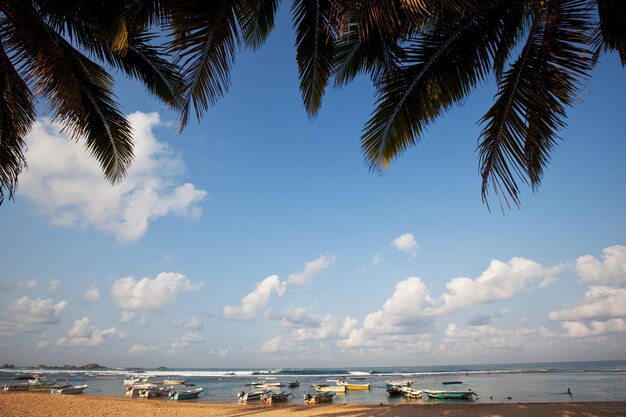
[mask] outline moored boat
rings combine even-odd
[[[270,405],[277,402],[286,402],[291,394],[291,393],[284,391],[277,392],[269,391],[261,395],[261,403],[264,404]]]
[[[409,387],[412,385],[413,381],[409,380],[396,380],[398,381],[392,380],[387,380],[389,381],[385,381],[385,383],[387,387],[392,386],[396,386],[405,387],[403,386]]]
[[[343,381],[339,381],[338,384],[340,386],[345,386],[347,390],[370,390],[372,385],[368,383],[364,384],[355,384]]]
[[[130,386],[127,387],[125,391],[125,395],[130,397],[139,395],[140,391],[144,390],[148,390],[155,389],[159,388],[159,385],[152,383],[140,383],[142,384],[137,384]]]
[[[170,400],[182,400],[193,399],[198,398],[199,394],[203,391],[203,388],[199,387],[199,388],[190,389],[190,390],[179,391],[171,390],[169,397]]]
[[[409,399],[421,399],[422,397],[422,391],[409,387],[402,387],[401,390],[403,396]]]
[[[398,385],[393,385],[389,386],[389,384],[386,389],[387,392],[389,396],[399,396],[403,394],[402,387]]]
[[[168,396],[171,390],[169,387],[161,386],[157,387],[144,389],[139,390],[139,397],[142,398],[146,398],[144,399],[155,397]]]
[[[28,391],[29,389],[29,385],[27,384],[5,384],[3,388],[4,391]]]
[[[164,385],[185,385],[186,381],[186,379],[164,379],[163,382]]]
[[[465,391],[458,391],[436,390],[422,390],[423,394],[427,395],[428,399],[451,399],[472,400],[477,394],[469,389]]]
[[[288,381],[287,386],[287,387],[291,388],[298,387],[300,386],[300,382],[297,380],[293,380],[295,381]]]
[[[318,385],[312,385],[316,392],[326,392],[345,393],[346,391],[346,386],[332,386],[324,384],[320,384]]]
[[[64,388],[59,388],[51,389],[51,394],[80,394],[89,386],[85,384],[82,385],[75,386],[71,386]]]
[[[306,394],[304,397],[304,404],[315,404],[325,402],[329,402],[333,399],[336,394],[333,390],[329,392],[320,392],[313,394]]]
[[[238,393],[238,398],[239,400],[244,402],[253,401],[257,401],[261,400],[261,396],[269,391],[265,390],[254,390],[256,391],[246,392],[242,391]]]

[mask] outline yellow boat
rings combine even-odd
[[[338,382],[338,385],[343,386],[345,386],[347,390],[370,390],[371,388],[371,384],[367,383],[368,384],[353,384],[348,382],[342,381]]]
[[[345,393],[346,391],[346,386],[333,386],[322,384],[318,385],[312,385],[316,392],[326,392]]]

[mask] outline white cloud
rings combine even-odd
[[[48,290],[49,292],[53,292],[57,290],[61,286],[62,282],[61,280],[57,279],[50,279],[49,281]]]
[[[126,311],[122,311],[121,318],[120,316],[119,322],[124,323],[131,323],[134,319],[136,313],[134,312]]]
[[[199,344],[207,342],[202,336],[196,333],[190,332],[186,332],[181,338],[181,339],[173,343],[168,352],[169,354],[174,354],[187,349],[190,345],[195,344]]]
[[[266,278],[258,284],[255,290],[251,292],[241,299],[240,306],[224,306],[223,311],[224,318],[228,320],[251,320],[257,317],[266,307],[270,297],[273,292],[282,297],[286,289],[286,282],[281,282],[277,275],[273,275]]]
[[[90,302],[94,302],[99,300],[101,296],[100,291],[97,286],[90,287],[84,294],[85,301],[86,300]]]
[[[90,319],[87,317],[83,317],[83,318],[75,321],[71,329],[69,330],[68,335],[72,337],[85,337],[91,334],[95,328],[91,323]]]
[[[95,347],[100,346],[104,343],[105,339],[125,339],[127,334],[115,328],[110,328],[102,330],[97,328],[93,325],[88,317],[83,317],[82,319],[76,320],[71,328],[68,332],[68,337],[59,338],[55,343],[56,346],[67,347]]]
[[[308,309],[301,307],[290,307],[280,314],[271,313],[266,315],[270,318],[280,320],[280,325],[285,328],[289,329],[289,339],[296,342],[300,342],[310,340],[322,340],[336,337],[338,333],[337,319],[329,315],[320,315],[311,313]]]
[[[549,314],[549,318],[554,321],[574,321],[598,319],[613,318],[626,318],[626,289],[600,286],[592,286],[585,294],[585,299],[577,305],[573,307],[551,312]]]
[[[149,354],[157,350],[156,347],[148,345],[142,344],[135,344],[127,351],[127,355],[136,356],[140,356]]]
[[[26,138],[27,148],[25,155],[29,167],[20,177],[20,195],[32,201],[40,211],[56,225],[81,229],[90,228],[115,236],[119,243],[137,242],[147,231],[149,222],[169,214],[193,218],[200,216],[201,210],[198,204],[206,198],[207,193],[189,183],[181,184],[175,179],[184,172],[184,163],[165,143],[159,142],[151,130],[161,123],[158,114],[136,112],[127,117],[134,129],[135,158],[126,178],[114,187],[105,180],[98,163],[85,152],[82,143],[77,144],[61,131],[61,125],[45,120],[38,121]]]
[[[55,304],[52,299],[46,299],[38,298],[32,299],[25,296],[16,300],[9,305],[7,310],[10,314],[7,315],[8,320],[12,322],[26,325],[45,324],[56,324],[60,322],[60,316],[69,303],[64,300]]]
[[[581,321],[566,321],[561,323],[562,327],[566,330],[569,336],[575,338],[582,337],[597,336],[614,333],[626,333],[626,321],[622,318],[613,319],[602,321],[598,320],[592,321],[587,324]]]
[[[203,327],[203,323],[196,316],[192,316],[190,317],[185,317],[177,321],[173,322],[174,326],[179,327],[181,327],[190,330],[195,330],[202,329]]]
[[[401,235],[392,241],[392,245],[398,250],[404,252],[408,254],[413,258],[416,256],[419,249],[419,246],[415,239],[414,235],[411,233],[408,233]]]
[[[377,265],[381,264],[384,260],[383,258],[380,254],[376,253],[375,253],[372,258],[371,262],[373,265]]]
[[[209,354],[212,355],[219,357],[225,357],[229,355],[233,352],[233,348],[216,348],[218,349],[213,349],[209,351]]]
[[[419,277],[410,277],[396,284],[394,293],[386,300],[381,309],[366,316],[360,328],[356,326],[356,321],[348,316],[345,320],[339,335],[344,338],[338,342],[339,346],[349,348],[367,347],[372,348],[380,348],[385,346],[396,347],[405,344],[415,351],[421,351],[430,347],[430,342],[423,332],[432,319],[428,317],[435,301],[428,293],[425,285]]]
[[[582,256],[577,259],[576,266],[577,271],[583,280],[591,282],[614,286],[626,286],[626,246],[618,245],[606,248],[603,251],[602,261],[597,259],[591,255]]]
[[[509,298],[526,288],[531,284],[539,281],[539,286],[543,285],[562,270],[561,266],[546,268],[533,261],[515,256],[508,263],[497,260],[492,260],[488,268],[475,280],[464,277],[454,278],[446,284],[447,292],[442,295],[443,304],[436,312],[440,314],[444,314],[474,305],[487,303],[493,301]]]
[[[558,336],[544,327],[534,328],[513,328],[499,329],[490,325],[476,326],[470,326],[464,329],[459,328],[455,323],[450,323],[438,348],[439,352],[453,355],[478,354],[486,354],[513,350],[534,351],[558,342]]]
[[[336,261],[335,255],[322,255],[313,261],[305,263],[303,271],[296,273],[290,275],[287,279],[287,283],[291,285],[305,285],[312,281],[317,274],[321,271],[328,268],[330,266]]]
[[[4,282],[0,282],[0,291],[11,291],[19,289],[35,289],[39,282],[35,279],[29,279],[31,280],[20,282],[14,283]]]
[[[111,288],[111,294],[116,304],[122,309],[127,311],[150,312],[160,312],[175,303],[178,297],[186,293],[193,291],[197,291],[201,288],[202,284],[192,284],[186,276],[178,273],[162,272],[152,279],[146,277],[138,281],[131,277],[122,278],[115,281]]]

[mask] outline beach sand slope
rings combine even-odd
[[[140,417],[227,417],[267,416],[276,417],[290,416],[357,417],[375,416],[382,417],[551,417],[626,417],[626,402],[560,403],[457,404],[351,405],[317,405],[313,406],[293,405],[266,406],[238,404],[222,404],[202,402],[179,402],[102,397],[88,395],[74,396],[31,393],[4,393],[0,393],[0,416],[20,417],[43,416],[68,417],[99,417],[103,416]]]

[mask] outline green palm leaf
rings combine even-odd
[[[39,94],[48,99],[52,109],[74,138],[85,138],[87,150],[99,161],[106,177],[111,181],[115,182],[124,176],[133,156],[133,144],[131,128],[124,116],[118,110],[111,91],[112,79],[104,70],[76,50],[62,37],[52,30],[27,3],[14,4],[11,23],[7,27],[6,37],[18,61],[27,68]],[[28,25],[29,31],[20,30]]]
[[[25,146],[23,138],[30,130],[35,118],[35,112],[33,106],[34,97],[26,84],[14,68],[1,43],[0,44],[0,89],[2,93],[0,97],[0,204],[4,199],[4,191],[8,191],[8,197],[12,198],[17,186],[18,175],[26,165],[22,150]]]
[[[297,61],[298,65],[300,82],[300,89],[305,108],[310,116],[316,115],[321,105],[322,99],[330,76],[333,71],[335,48],[335,42],[329,19],[331,11],[331,2],[327,0],[294,0],[292,7],[293,21],[296,32]]]
[[[401,152],[416,143],[429,123],[454,104],[460,102],[485,75],[489,70],[502,22],[499,7],[492,7],[486,14],[471,14],[448,21],[443,20],[430,31],[410,40],[410,46],[406,47],[407,55],[406,63],[386,79],[384,84],[380,89],[376,108],[371,118],[365,126],[362,138],[362,148],[366,159],[374,170],[382,170]]]
[[[256,50],[261,46],[273,28],[276,12],[279,4],[278,0],[242,0],[237,10],[237,14],[245,43],[251,48]]]
[[[591,65],[589,53],[583,46],[588,40],[588,12],[584,1],[570,0],[554,1],[545,3],[544,8],[538,9],[527,41],[518,59],[502,77],[495,103],[482,120],[486,125],[481,134],[481,142],[479,146],[483,199],[486,203],[490,185],[499,198],[501,205],[510,207],[509,200],[519,206],[519,188],[516,181],[529,182],[534,188],[539,185],[545,166],[549,163],[550,155],[556,143],[556,131],[564,126],[565,106],[571,105],[575,97],[579,82],[586,77]]]
[[[184,80],[182,88],[179,92],[183,97],[180,124],[181,131],[187,124],[192,106],[199,119],[210,105],[214,105],[230,86],[230,70],[235,58],[236,49],[239,43],[239,30],[236,11],[239,6],[238,1],[220,0],[208,2],[193,0],[182,0],[171,4],[169,12],[173,18],[167,27],[174,34],[174,39],[168,45],[169,50],[177,55],[177,61],[183,69]]]

